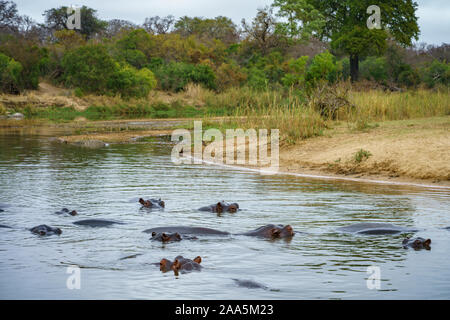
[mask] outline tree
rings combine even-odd
[[[143,24],[144,29],[148,32],[152,34],[165,34],[169,33],[175,21],[175,20],[174,16],[170,15],[169,15],[165,17],[160,18],[162,17],[157,16],[146,18]]]
[[[192,35],[195,35],[200,38],[215,39],[220,40],[225,43],[230,44],[236,42],[239,38],[239,34],[237,30],[237,26],[228,17],[219,16],[213,19],[206,19],[198,17],[193,17],[183,16],[175,23],[174,31],[178,33],[184,37],[188,37]]]
[[[367,24],[368,15],[367,8],[374,3],[370,0],[355,1],[351,0],[278,0],[274,3],[284,14],[289,16],[299,23],[307,23],[314,10],[317,10],[324,19],[324,23],[319,33],[320,39],[330,39],[332,48],[343,52],[349,55],[351,80],[355,82],[358,78],[360,56],[378,55],[384,52],[388,38],[393,38],[405,47],[412,44],[411,39],[418,39],[419,29],[415,12],[418,4],[412,0],[380,0],[375,3],[380,7],[382,29],[368,29]]]
[[[88,39],[92,37],[96,34],[106,29],[108,23],[97,18],[96,13],[97,11],[91,8],[84,6],[83,5],[80,9],[81,18],[80,16],[81,24],[81,28],[80,33],[84,35]],[[67,12],[68,7],[62,6],[58,8],[53,8],[45,11],[43,15],[45,16],[46,23],[50,29],[55,30],[60,30],[67,29],[67,21],[69,16],[70,16]]]
[[[104,31],[104,35],[108,38],[111,38],[116,36],[125,31],[130,31],[138,28],[138,26],[130,21],[118,19],[112,19],[107,22],[107,25]]]
[[[18,13],[16,4],[11,1],[6,1],[0,0],[0,32],[16,32],[21,22],[21,17]]]
[[[249,41],[254,43],[255,45],[264,56],[273,48],[278,47],[279,42],[279,38],[275,33],[277,22],[273,14],[273,10],[269,7],[258,9],[258,11],[250,26],[243,18],[242,21],[242,26],[244,33]]]

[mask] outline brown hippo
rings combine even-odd
[[[294,232],[292,227],[289,225],[284,226],[282,225],[278,225],[268,224],[268,225],[260,227],[254,230],[248,232],[242,233],[240,235],[254,236],[273,239],[282,238],[289,238],[294,236]]]
[[[416,250],[424,249],[429,250],[431,249],[430,245],[431,243],[431,239],[426,239],[419,237],[415,237],[417,238],[405,238],[402,243],[404,248],[406,249],[410,247]]]
[[[145,208],[163,208],[165,207],[165,203],[161,199],[157,200],[158,199],[151,199],[145,200],[142,198],[141,198],[137,201]]]
[[[180,241],[183,239],[188,239],[193,240],[198,238],[196,237],[182,236],[178,233],[177,232],[173,233],[168,233],[162,232],[156,233],[158,232],[152,232],[152,236],[150,239],[150,240],[155,241],[160,241],[164,243],[169,242],[176,241]]]
[[[178,233],[184,236],[185,235],[230,235],[230,233],[208,228],[200,227],[195,227],[173,226],[168,226],[166,227],[158,227],[145,230],[142,232],[154,234],[153,233],[153,232],[160,233],[164,232],[171,233]]]
[[[163,273],[171,270],[174,271],[175,275],[178,275],[179,272],[183,273],[193,271],[200,271],[202,267],[200,264],[202,260],[200,256],[198,256],[192,260],[185,258],[182,256],[177,256],[173,262],[165,258],[160,261],[160,269]]]
[[[74,216],[78,215],[77,211],[75,210],[70,211],[69,209],[65,208],[64,208],[60,211],[55,212],[55,214],[62,215],[67,215]]]
[[[202,207],[197,210],[202,211],[206,211],[215,213],[219,213],[225,212],[234,213],[238,211],[240,206],[236,203],[228,203],[224,201],[222,201],[215,204],[213,204],[208,206]]]
[[[260,237],[273,239],[280,238],[289,238],[295,235],[293,229],[289,224],[285,226],[281,225],[268,224],[268,225],[260,227],[254,230],[243,233],[239,233],[235,235],[255,236]],[[164,232],[169,233],[178,233],[182,235],[221,235],[219,236],[231,235],[230,233],[208,228],[200,227],[169,226],[167,227],[160,227],[148,229],[142,232],[149,233],[160,233]]]
[[[59,235],[62,233],[61,229],[57,228],[54,228],[47,225],[40,225],[30,229],[31,232],[35,234],[37,234],[43,236],[56,234]]]

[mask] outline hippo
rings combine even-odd
[[[410,247],[416,250],[424,249],[429,250],[431,249],[430,245],[431,243],[431,239],[426,239],[419,237],[415,237],[417,238],[405,238],[402,243],[404,248],[406,249]]]
[[[289,238],[294,236],[294,232],[292,227],[289,225],[284,226],[282,225],[278,225],[268,224],[268,225],[260,227],[254,230],[243,233],[239,235],[254,236],[273,239],[282,238]]]
[[[152,233],[153,235],[153,232],[159,233],[163,232],[172,233],[178,233],[182,235],[230,235],[230,233],[208,228],[200,227],[195,227],[173,226],[169,226],[167,227],[158,227],[145,230],[142,232],[148,233]]]
[[[268,287],[264,285],[254,281],[250,280],[245,280],[235,279],[231,279],[240,287],[242,287],[250,289],[260,289],[267,290],[268,288]]]
[[[118,260],[121,260],[132,259],[142,255],[143,254],[137,253],[139,254],[135,254],[123,257]]]
[[[178,233],[167,233],[161,232],[163,233],[152,232],[152,238],[149,239],[155,241],[160,241],[164,243],[166,242],[177,241],[181,241],[182,239],[181,235]]]
[[[0,208],[0,212],[4,212],[4,210]]]
[[[78,215],[77,211],[75,210],[70,211],[69,209],[65,208],[64,208],[60,211],[55,212],[55,214],[62,215],[67,215],[74,216]]]
[[[400,233],[415,232],[419,230],[411,229],[387,223],[358,223],[347,226],[338,228],[337,230],[342,232],[351,233],[363,234],[368,235],[377,235],[396,234]]]
[[[176,241],[180,241],[184,239],[193,240],[199,239],[197,237],[193,236],[181,236],[178,232],[172,233],[156,232],[152,232],[152,236],[149,240],[155,241],[159,241],[164,243],[169,242]]]
[[[206,211],[215,213],[219,213],[225,212],[234,213],[238,211],[240,206],[236,203],[229,203],[222,201],[215,204],[213,204],[208,206],[202,207],[197,210],[202,211]]]
[[[174,271],[175,275],[178,275],[178,271],[182,273],[193,271],[200,271],[202,267],[200,264],[202,260],[200,256],[198,256],[192,260],[185,258],[182,256],[177,256],[173,262],[165,258],[161,260],[159,265],[162,272],[166,272],[171,270]]]
[[[87,219],[85,220],[81,220],[73,222],[73,224],[82,226],[97,227],[107,227],[116,224],[124,224],[121,222],[109,220],[99,219]]]
[[[142,198],[141,198],[137,201],[145,208],[164,208],[165,206],[165,202],[160,199],[151,199],[145,200]]]
[[[1,225],[0,223],[0,228],[12,228],[10,227],[5,225]]]
[[[289,238],[294,236],[294,231],[290,225],[285,226],[281,225],[268,224],[268,225],[260,227],[254,230],[243,233],[239,233],[235,235],[241,235],[252,236],[275,239],[278,238]],[[167,226],[169,227],[160,227],[148,229],[142,232],[148,233],[152,233],[154,232],[159,233],[163,232],[172,233],[178,233],[182,235],[188,234],[189,235],[221,235],[219,236],[231,235],[231,233],[208,228],[200,227]]]
[[[61,229],[57,228],[54,228],[47,225],[40,225],[29,229],[32,233],[37,234],[43,236],[56,234],[59,235],[62,233]]]

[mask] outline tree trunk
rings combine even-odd
[[[351,55],[350,58],[350,70],[351,82],[355,82],[358,81],[359,67],[359,60],[357,55]]]

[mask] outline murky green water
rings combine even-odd
[[[0,298],[63,299],[79,298],[146,299],[323,299],[343,299],[356,298],[379,299],[450,299],[450,231],[441,228],[450,226],[450,191],[396,186],[315,180],[281,176],[262,176],[258,174],[204,165],[173,165],[170,160],[171,145],[167,142],[115,145],[103,149],[95,150],[55,143],[47,136],[22,135],[14,132],[0,134],[0,203],[11,204],[0,215],[0,223],[14,228],[0,230]],[[143,230],[152,227],[171,225],[204,226],[232,232],[247,231],[268,223],[291,224],[295,230],[308,233],[296,235],[291,241],[270,241],[241,236],[210,238],[166,244],[152,242]],[[336,233],[335,228],[361,221],[374,222],[387,222],[421,229],[416,235],[432,239],[432,249],[428,251],[404,250],[401,245],[402,235],[360,236]],[[163,258],[171,259],[180,254],[193,259],[197,254],[203,257],[204,270],[175,277],[172,273],[163,274],[152,264]],[[237,201],[243,210],[237,213],[219,216],[194,209],[220,200]],[[72,221],[93,217],[120,220],[127,224],[101,229],[74,226]],[[160,197],[167,203],[164,211],[143,211],[138,204],[128,200],[139,196]],[[63,231],[62,236],[38,237],[23,228],[44,224],[60,227]],[[81,289],[69,290],[66,285],[68,264],[81,266]],[[367,289],[368,266],[378,266],[381,272],[381,290]],[[272,290],[238,288],[232,278],[258,281]],[[79,211],[79,217],[64,217],[52,214],[64,206]],[[118,260],[132,254],[143,254],[134,259]]]

